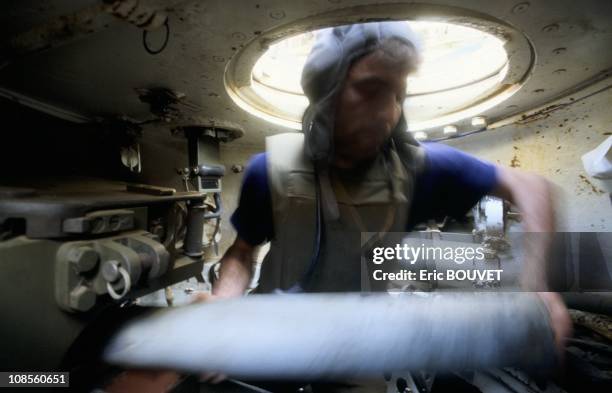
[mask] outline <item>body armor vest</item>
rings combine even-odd
[[[415,175],[422,168],[423,156],[422,147],[410,146],[411,157],[399,157],[397,150],[391,147],[381,154],[366,167],[355,170],[331,170],[330,175],[331,184],[338,203],[339,220],[325,221],[322,234],[319,258],[310,279],[303,289],[308,292],[351,292],[360,291],[362,274],[360,245],[362,232],[405,232],[413,194]],[[289,133],[268,137],[266,141],[268,180],[271,193],[274,231],[274,237],[271,241],[270,250],[263,261],[258,292],[268,292],[278,289],[286,290],[301,280],[310,263],[316,235],[316,184],[313,164],[304,156],[304,136],[300,133]]]

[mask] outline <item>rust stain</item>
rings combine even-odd
[[[582,181],[588,185],[595,194],[600,195],[604,194],[606,192],[600,189],[599,189],[589,181],[587,177],[581,174],[579,176]]]
[[[607,132],[603,133],[603,135],[607,136],[612,135],[612,132]]]
[[[529,115],[522,115],[520,119],[515,123],[522,124],[526,124],[537,120],[544,119],[549,117],[551,112],[563,108],[568,104],[557,104],[555,105],[551,105]]]

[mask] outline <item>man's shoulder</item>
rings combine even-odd
[[[242,185],[241,194],[250,198],[254,196],[269,193],[268,188],[268,173],[267,166],[268,157],[267,153],[257,153],[250,159],[246,167],[242,181]]]
[[[267,163],[267,159],[268,153],[266,152],[261,152],[256,154],[251,157],[248,164],[247,165],[247,173],[249,170],[254,171],[261,171],[261,170],[266,168]]]
[[[423,185],[428,189],[447,190],[460,190],[465,193],[485,194],[491,190],[497,183],[497,170],[493,163],[486,161],[464,152],[456,148],[440,143],[423,143],[422,145],[425,151],[425,167],[419,179],[419,183]]]
[[[452,158],[458,156],[469,156],[468,154],[463,152],[460,150],[445,144],[436,142],[424,142],[420,144],[425,152],[427,158],[432,159],[436,159],[445,157],[448,158]]]
[[[417,179],[411,221],[411,225],[434,218],[439,220],[445,216],[461,217],[475,205],[480,199],[491,191],[497,183],[496,169],[494,165],[450,146],[439,143],[422,143],[425,153],[425,169]]]
[[[490,171],[493,167],[493,164],[482,160],[472,155],[453,147],[441,143],[431,142],[420,143],[425,153],[425,173],[444,171],[450,174],[455,173],[461,173],[473,170],[475,166],[479,167],[483,167]]]
[[[267,166],[267,153],[259,153],[251,157],[245,171],[238,206],[230,219],[240,238],[252,245],[258,245],[262,243],[267,239],[271,239],[273,235],[271,201],[268,183]]]
[[[266,152],[262,152],[256,154],[251,157],[249,161],[245,170],[245,177],[252,176],[258,176],[265,175],[267,167],[268,153]]]

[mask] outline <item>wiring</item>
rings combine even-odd
[[[143,32],[142,38],[143,46],[147,52],[152,55],[156,55],[162,52],[166,47],[168,43],[170,35],[170,29],[168,20],[167,18],[164,24],[165,34],[164,40],[161,46],[157,49],[151,49],[148,42],[148,31],[145,29]]]

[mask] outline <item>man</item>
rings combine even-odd
[[[546,181],[536,176],[484,162],[444,145],[426,144],[419,146],[407,131],[402,106],[406,90],[406,78],[418,65],[419,42],[404,22],[385,22],[336,27],[320,34],[304,68],[302,86],[311,103],[303,118],[303,133],[279,135],[268,139],[268,152],[253,157],[246,171],[239,206],[231,219],[239,235],[221,260],[220,278],[214,283],[212,296],[201,296],[200,300],[243,296],[251,280],[255,252],[261,243],[271,240],[271,248],[262,266],[259,291],[360,291],[360,233],[364,231],[406,231],[417,222],[445,215],[461,216],[484,195],[489,194],[509,200],[521,209],[525,232],[549,233],[555,230],[550,188]],[[529,238],[525,245],[523,287],[532,290],[546,290],[544,278],[545,249],[549,246],[547,236]],[[127,391],[137,386],[139,390],[166,392],[179,379],[174,372],[134,371],[116,380],[108,391]],[[531,300],[546,304],[559,353],[563,348],[563,340],[571,330],[568,314],[557,294],[542,291]],[[385,392],[383,378],[377,381],[343,381],[311,384],[315,392]],[[207,377],[218,380],[223,376],[213,373]]]
[[[551,187],[547,181],[535,175],[481,161],[448,146],[433,143],[418,145],[407,131],[402,106],[405,97],[407,76],[416,69],[419,61],[418,40],[403,22],[386,22],[335,27],[321,32],[304,68],[302,80],[303,88],[310,101],[303,120],[303,133],[287,134],[268,138],[268,152],[256,155],[246,169],[239,205],[232,218],[238,237],[221,260],[220,278],[214,286],[213,294],[222,297],[242,296],[250,280],[255,249],[266,241],[271,241],[271,250],[262,267],[262,282],[267,292],[276,288],[287,290],[304,278],[302,274],[309,269],[318,220],[323,228],[322,248],[313,270],[337,269],[347,257],[327,267],[326,260],[337,255],[332,249],[342,246],[336,240],[323,238],[351,232],[387,230],[406,231],[416,223],[445,215],[461,217],[482,197],[488,194],[509,200],[521,210],[525,232],[549,233],[555,231]],[[525,288],[545,290],[544,264],[548,238],[543,235],[527,244],[523,282]],[[331,281],[323,285],[311,281],[309,290],[360,290],[353,281],[338,289],[338,277],[331,277]],[[277,257],[280,249],[288,247],[283,241],[291,242],[285,253],[300,266],[292,266],[285,260],[270,266],[268,261]],[[390,223],[387,218],[390,208],[394,216]],[[288,237],[299,236],[300,242]],[[359,253],[358,246],[350,254]],[[285,269],[279,277],[278,268]]]
[[[404,22],[384,22],[335,27],[321,32],[304,68],[301,84],[310,104],[303,117],[303,133],[286,134],[267,138],[267,152],[254,157],[246,169],[239,205],[232,218],[238,237],[221,260],[220,276],[213,288],[213,298],[242,296],[250,283],[255,252],[260,244],[270,240],[271,248],[262,265],[258,291],[320,292],[361,290],[359,232],[405,231],[418,222],[446,215],[458,217],[463,215],[484,195],[498,196],[516,205],[522,213],[525,232],[538,232],[543,235],[526,240],[522,285],[529,290],[546,291],[544,272],[549,238],[546,234],[554,231],[554,216],[550,185],[540,177],[484,162],[447,146],[435,144],[417,144],[407,131],[402,107],[406,92],[406,78],[419,64],[419,43]],[[571,328],[567,311],[556,293],[540,293],[539,297],[548,307],[559,352]],[[377,391],[371,386],[365,391]]]

